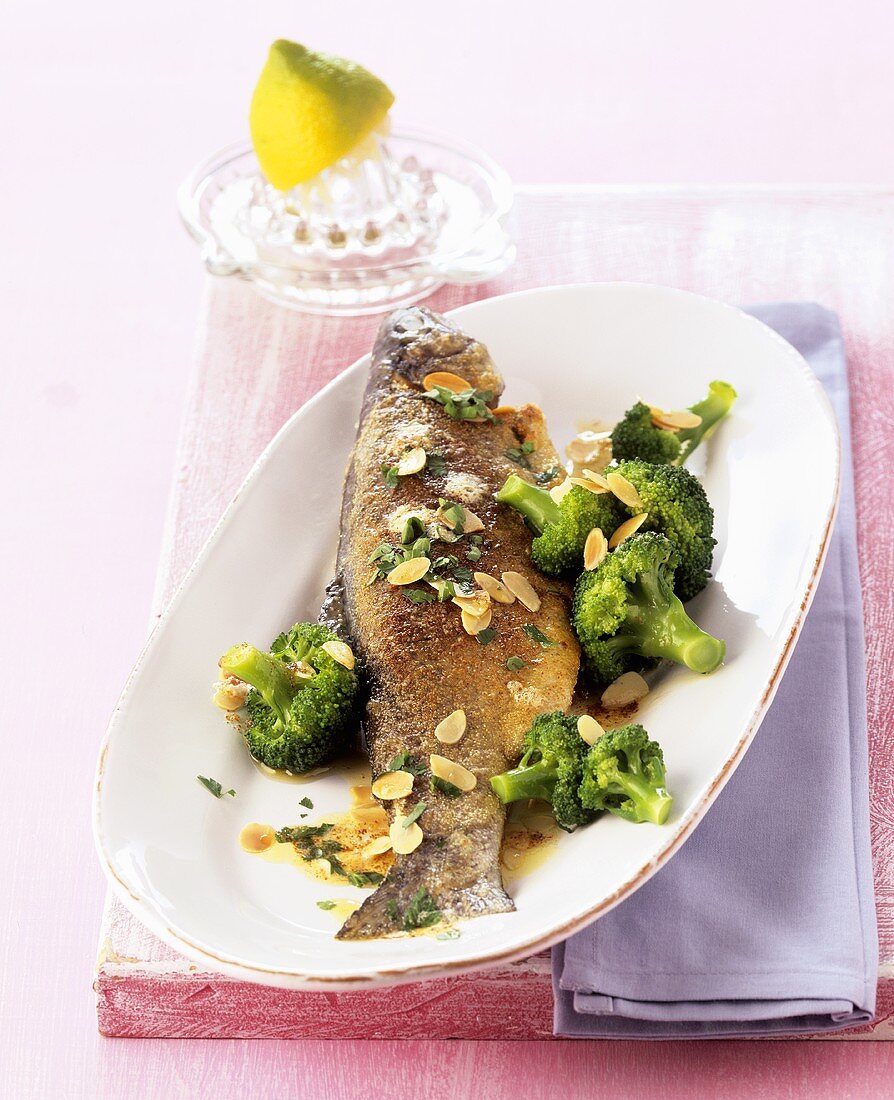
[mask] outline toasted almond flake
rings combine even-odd
[[[484,530],[484,524],[478,516],[463,505],[464,517],[462,521],[463,534],[469,534]],[[454,530],[456,525],[453,519],[446,516],[439,510],[437,517],[438,521],[452,530]]]
[[[459,393],[474,388],[471,383],[464,378],[451,372],[443,371],[436,371],[425,376],[422,383],[424,390],[430,390],[436,387],[441,387],[455,393]]]
[[[525,576],[515,571],[506,571],[501,574],[501,581],[505,586],[519,601],[526,608],[532,612],[537,612],[541,605],[541,599],[531,584]]]
[[[430,569],[431,563],[428,557],[409,558],[395,566],[386,576],[387,581],[393,585],[406,585],[420,581]]]
[[[388,835],[375,838],[362,848],[361,853],[361,857],[365,860],[383,854],[392,849],[392,840]]]
[[[589,480],[598,486],[605,492],[611,492],[611,487],[606,477],[600,473],[586,468],[582,471],[585,479]]]
[[[687,429],[693,429],[701,425],[703,418],[689,410],[683,410],[667,412],[654,407],[650,409],[654,426],[673,431]]]
[[[583,714],[578,717],[577,724],[578,732],[584,742],[591,746],[606,732],[597,720],[588,714]]]
[[[612,493],[623,503],[633,509],[643,509],[643,503],[636,489],[629,480],[616,471],[610,471],[605,479]]]
[[[338,639],[331,639],[323,644],[322,649],[337,663],[350,670],[355,667],[356,661],[351,647],[344,642]]]
[[[514,414],[516,411],[516,407],[511,405],[500,405],[492,410],[495,416],[508,415]]]
[[[301,680],[308,680],[312,679],[316,676],[316,672],[310,664],[302,660],[289,663],[288,668],[294,677]],[[351,665],[345,667],[353,667],[353,660]],[[336,659],[333,653],[329,654]]]
[[[491,608],[491,598],[488,592],[482,588],[466,596],[463,595],[454,597],[452,602],[473,617],[481,617]]]
[[[615,548],[628,537],[636,532],[642,525],[648,517],[648,513],[643,512],[627,520],[618,527],[613,533],[608,544],[610,550]]]
[[[574,483],[570,477],[566,477],[563,481],[549,490],[549,494],[556,503],[561,503],[561,501],[571,490],[574,486]]]
[[[490,608],[481,616],[475,616],[464,610],[461,613],[462,624],[466,633],[473,636],[486,629],[490,625],[492,618],[492,612]]]
[[[370,785],[359,785],[350,787],[349,791],[352,803],[352,805],[363,806],[375,806]]]
[[[456,709],[435,726],[434,735],[437,740],[444,744],[455,744],[463,737],[467,724],[466,714],[463,709]]]
[[[229,712],[236,711],[244,705],[250,685],[246,682],[232,676],[228,676],[214,684],[214,692],[212,698],[214,705],[223,710]]]
[[[596,527],[589,532],[584,545],[583,557],[585,570],[590,571],[596,568],[606,558],[609,548],[608,543],[601,529]]]
[[[477,571],[473,573],[473,578],[480,588],[489,594],[492,601],[503,604],[511,604],[515,602],[515,597],[506,587],[502,582],[486,573]]]
[[[568,443],[565,449],[567,457],[576,465],[583,465],[593,463],[602,466],[607,464],[611,456],[611,440],[609,431],[596,432],[591,430],[582,431]]]
[[[567,480],[572,486],[576,485],[586,489],[591,492],[598,495],[606,493],[611,490],[599,483],[594,481],[589,478],[570,476]]]
[[[398,770],[384,773],[375,780],[372,785],[372,793],[378,798],[386,801],[406,797],[413,789],[414,777],[408,772]]]
[[[636,672],[628,672],[623,674],[605,689],[601,697],[602,704],[609,709],[624,707],[641,699],[649,693],[649,686],[640,674]]]
[[[423,839],[423,831],[415,821],[405,828],[404,822],[405,818],[399,816],[392,824],[389,830],[389,835],[392,847],[396,854],[408,854],[418,848]]]
[[[387,827],[388,821],[388,816],[385,810],[379,805],[372,806],[354,806],[351,810],[351,815],[355,820],[372,828],[383,828]]]
[[[461,791],[466,792],[473,790],[477,783],[476,776],[462,765],[443,756],[436,754],[431,754],[429,758],[431,774],[458,787]]]
[[[419,446],[408,451],[402,455],[397,464],[397,472],[398,476],[408,476],[420,472],[425,466],[427,460],[427,456],[425,450]]]

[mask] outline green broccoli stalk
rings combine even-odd
[[[700,673],[710,673],[720,665],[725,654],[725,644],[699,628],[688,615],[672,589],[676,556],[671,542],[663,535],[648,532],[635,534],[624,541],[595,569],[581,574],[576,585],[572,611],[572,622],[592,674],[599,682],[611,682],[626,671],[641,667],[646,659],[669,659]]]
[[[583,549],[588,534],[595,527],[600,527],[608,537],[627,515],[619,500],[610,493],[595,493],[575,484],[557,504],[548,491],[533,485],[517,475],[510,475],[495,497],[497,501],[508,505],[520,513],[537,535],[531,546],[532,561],[541,572],[551,576],[580,572],[583,566]]]
[[[645,511],[648,517],[640,531],[655,531],[666,536],[673,545],[677,563],[674,575],[674,590],[684,603],[702,590],[709,580],[715,542],[713,535],[714,513],[701,482],[685,468],[633,460],[612,467],[635,486],[643,507],[635,511]]]
[[[557,712],[538,715],[524,738],[524,754],[518,767],[492,777],[489,784],[503,804],[534,797],[550,802],[557,822],[563,829],[570,830],[591,820],[594,815],[581,805],[579,789],[587,746],[578,732],[576,718]]]
[[[659,464],[682,465],[702,441],[710,437],[720,421],[728,414],[737,396],[735,389],[728,382],[714,381],[710,383],[707,397],[689,409],[703,419],[697,428],[673,431],[655,426],[652,422],[651,409],[640,401],[627,411],[611,433],[613,459],[618,462],[636,459]]]
[[[326,627],[309,623],[299,623],[275,639],[268,653],[244,643],[232,647],[220,660],[221,672],[247,682],[252,688],[246,700],[249,723],[242,733],[251,755],[270,768],[296,773],[305,772],[323,762],[343,746],[355,720],[355,707],[358,685],[356,672],[340,664],[322,647],[326,642],[337,640],[337,635]]]
[[[710,438],[719,423],[730,411],[737,396],[736,390],[727,382],[716,380],[710,383],[708,397],[690,407],[690,411],[702,417],[702,423],[695,428],[682,430],[677,434],[682,446],[678,463],[682,465],[701,442]]]
[[[659,745],[650,739],[644,728],[637,724],[628,724],[605,734],[595,742],[584,761],[583,776],[579,791],[583,806],[595,812],[606,810],[635,823],[648,822],[665,824],[673,801],[665,787],[666,777],[663,753]]]

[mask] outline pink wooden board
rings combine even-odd
[[[891,553],[894,495],[890,478],[877,476],[894,465],[894,326],[889,305],[894,298],[894,195],[867,190],[523,189],[517,208],[518,263],[502,279],[474,288],[441,290],[430,303],[442,310],[488,295],[545,284],[621,279],[669,284],[735,302],[812,298],[838,311],[846,333],[853,407],[860,415],[854,426],[860,556],[865,596],[873,814],[872,825],[882,962],[878,1023],[850,1036],[894,1039],[894,801],[889,764],[894,733],[894,698],[890,670],[894,648],[894,564]],[[266,989],[201,971],[153,937],[111,897],[104,915],[95,988],[100,1029],[108,1035],[222,1037],[541,1038],[551,1034],[551,993],[545,956],[479,975],[370,993],[304,994]],[[293,411],[345,366],[368,350],[378,319],[337,320],[294,314],[264,302],[239,281],[214,281],[207,288],[197,360],[190,390],[155,604],[160,612],[259,451]]]

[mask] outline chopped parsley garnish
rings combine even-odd
[[[402,530],[400,543],[405,546],[411,544],[417,539],[425,534],[425,527],[420,517],[415,515],[410,515],[405,519]]]
[[[442,386],[434,386],[421,395],[442,405],[449,416],[454,419],[477,422],[492,422],[496,419],[488,406],[494,395],[492,391],[472,388],[456,393]]]
[[[405,829],[418,820],[427,809],[427,805],[425,802],[419,801],[410,812],[403,820],[403,826]]]
[[[319,825],[299,826],[287,826],[275,832],[275,839],[280,843],[288,842],[302,845],[322,837],[332,829],[332,823],[324,823]]]
[[[535,481],[538,485],[542,485],[554,479],[566,471],[560,466],[556,465],[535,475]]]
[[[495,626],[489,626],[487,628],[477,632],[475,636],[477,641],[484,646],[488,645],[494,638],[497,632]]]
[[[412,897],[404,916],[403,929],[409,931],[416,929],[429,927],[440,922],[442,918],[442,914],[435,901],[425,888],[420,888]]]
[[[436,601],[438,597],[435,592],[423,589],[410,589],[404,588],[403,593],[406,599],[412,604],[416,605],[424,603]]]
[[[506,450],[505,455],[509,460],[525,469],[532,469],[527,457],[534,452],[534,444],[529,441],[525,441],[518,447],[513,447]]]
[[[466,548],[466,556],[469,561],[474,562],[478,562],[482,555],[483,538],[479,535],[471,535],[469,538],[470,545]]]
[[[466,513],[462,504],[439,498],[439,505],[441,514],[446,522],[452,527],[454,533],[460,536],[464,533],[464,526],[466,518]]]
[[[337,903],[331,900],[321,900],[316,902],[317,907],[323,910],[330,910],[334,909]]]
[[[431,475],[437,477],[442,477],[446,475],[447,465],[445,457],[439,453],[432,453],[427,455],[427,461],[426,468]]]
[[[440,792],[452,799],[458,797],[463,793],[460,788],[446,780],[438,776],[432,776],[430,785],[432,790]]]
[[[383,880],[385,876],[381,873],[369,871],[370,872],[349,872],[347,876],[351,885],[358,887],[378,886]]]
[[[299,805],[300,805],[308,809],[313,809],[314,805],[312,801],[309,797],[305,796],[299,801]]]
[[[386,486],[390,489],[396,488],[398,484],[398,470],[396,466],[390,466],[386,463],[381,465],[381,470]]]
[[[396,755],[387,766],[386,771],[405,771],[417,777],[422,776],[426,774],[426,769],[422,763],[417,758],[406,751],[402,751]]]
[[[199,775],[195,777],[215,798],[219,799],[223,797],[224,793],[234,798],[236,794],[235,789],[230,789],[224,792],[221,783],[212,778]]]
[[[525,667],[526,663],[524,660],[517,656],[512,656],[506,660],[506,668],[511,671],[517,671]]]
[[[539,629],[539,628],[532,624],[525,624],[523,627],[524,632],[533,640],[539,644],[542,648],[548,648],[557,644]]]

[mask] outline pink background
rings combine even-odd
[[[196,253],[176,221],[173,190],[192,161],[243,133],[246,101],[269,40],[283,34],[357,57],[389,80],[399,97],[399,119],[436,126],[480,143],[523,182],[890,182],[894,173],[894,104],[890,84],[891,6],[882,2],[699,2],[503,4],[461,1],[441,8],[440,24],[420,2],[299,4],[268,0],[256,19],[246,3],[63,4],[5,0],[0,29],[0,277],[2,453],[7,505],[2,512],[0,665],[5,688],[0,888],[0,1096],[186,1096],[260,1089],[265,1094],[346,1097],[374,1078],[382,1094],[458,1095],[488,1079],[490,1096],[509,1089],[521,1064],[530,1096],[564,1076],[568,1097],[591,1095],[640,1066],[642,1088],[659,1086],[666,1095],[757,1094],[819,1096],[891,1094],[881,1045],[698,1046],[402,1044],[114,1042],[97,1037],[90,984],[104,886],[90,842],[88,799],[96,747],[116,695],[145,634],[202,279]]]

